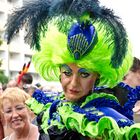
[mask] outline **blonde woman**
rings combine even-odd
[[[6,140],[21,140],[19,139],[26,140],[36,140],[39,138],[39,134],[37,126],[33,125],[30,120],[30,110],[26,107],[25,102],[26,100],[30,98],[30,94],[29,96],[27,93],[20,89],[16,87],[12,88],[7,88],[3,93],[0,99],[0,106],[1,112],[2,112],[7,125],[14,131],[8,136],[3,139]]]

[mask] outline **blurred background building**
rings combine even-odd
[[[21,30],[20,32],[13,40],[9,45],[6,44],[5,37],[5,33],[4,35],[5,29],[5,25],[7,21],[7,19],[9,15],[12,11],[13,9],[21,6],[30,0],[0,0],[0,43],[0,59],[2,60],[2,64],[0,68],[0,70],[4,71],[5,75],[9,77],[9,79],[13,79],[18,73],[22,68],[24,63],[26,63],[27,64],[31,59],[33,52],[28,45],[24,43],[24,38],[23,40],[24,34],[24,30]],[[40,82],[44,82],[44,80],[40,78],[40,76],[36,73],[32,63],[29,69],[29,72],[33,75],[34,81],[34,83]]]

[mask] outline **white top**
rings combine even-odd
[[[6,137],[3,139],[1,140],[13,140],[11,139],[12,137],[12,133],[11,135]],[[38,135],[36,140],[39,140],[39,133]]]
[[[12,135],[8,136],[1,140],[11,140]]]

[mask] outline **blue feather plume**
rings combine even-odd
[[[67,17],[75,18],[79,20],[79,18],[84,14],[82,13],[88,12],[90,16],[90,18],[92,18],[99,21],[104,23],[104,25],[107,29],[112,31],[113,41],[115,44],[114,51],[112,55],[111,62],[112,67],[117,68],[121,65],[126,52],[128,43],[127,36],[126,32],[123,26],[118,17],[114,15],[113,11],[102,6],[100,6],[100,4],[98,0],[38,0],[36,1],[32,1],[27,3],[27,4],[20,8],[14,11],[12,15],[10,17],[7,23],[7,27],[6,31],[7,37],[7,41],[9,44],[12,39],[19,31],[25,24],[27,29],[27,33],[25,37],[25,41],[33,48],[40,50],[40,39],[41,33],[45,33],[47,29],[47,23],[54,17],[58,16],[60,17],[58,23],[59,27],[62,32],[64,28],[70,20],[70,18],[67,22]],[[61,24],[65,23],[64,26]]]

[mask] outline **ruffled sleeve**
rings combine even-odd
[[[134,124],[130,124],[131,120],[127,119],[125,116],[121,115],[114,109],[118,107],[118,102],[116,98],[114,96],[103,93],[102,94],[98,94],[94,93],[86,98],[84,102],[79,106],[76,104],[62,100],[53,100],[50,97],[51,101],[46,95],[45,99],[47,97],[47,102],[43,103],[41,98],[35,98],[29,99],[26,103],[36,114],[40,115],[43,110],[43,113],[40,121],[40,125],[43,131],[47,134],[50,127],[55,126],[61,131],[65,128],[69,131],[74,131],[88,137],[93,138],[101,138],[104,140],[133,140],[134,136],[136,135],[138,139],[139,140],[140,140],[140,123]],[[115,118],[111,117],[113,112],[114,112],[120,117],[119,121],[116,121]],[[103,107],[105,107],[103,106],[107,107],[107,112],[102,111],[98,110]],[[90,113],[91,113],[93,117],[89,120],[88,115]],[[108,112],[108,108],[111,107],[112,112],[109,113]],[[77,110],[77,108],[79,108],[82,110]],[[103,100],[100,103],[99,100]],[[106,114],[111,114],[107,116]],[[90,110],[91,108],[92,106],[92,110]],[[36,97],[38,97],[37,94]],[[61,98],[56,98],[59,99]],[[105,105],[104,103],[105,100]],[[84,113],[87,112],[89,113]]]
[[[85,115],[77,113],[78,112],[73,112],[73,110],[68,106],[64,106],[60,108],[59,107],[59,112],[61,115],[63,121],[67,129],[69,130],[78,131],[76,132],[83,134],[81,135],[87,136],[93,138],[102,137],[103,139],[104,140],[113,140],[111,139],[118,140],[132,140],[134,135],[137,134],[138,139],[140,139],[140,124],[133,124],[133,125],[129,127],[127,126],[123,128],[119,128],[119,127],[115,120],[110,117],[105,117],[107,116],[102,117],[98,122],[92,121],[88,121]]]

